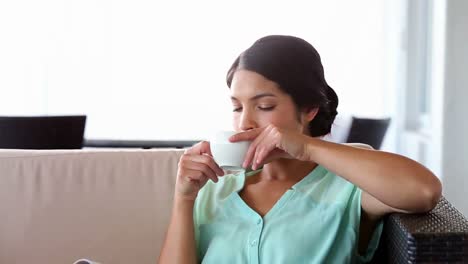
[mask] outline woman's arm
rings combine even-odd
[[[159,259],[158,263],[162,264],[171,263],[179,263],[188,264],[197,263],[196,246],[194,232],[193,212],[194,202],[193,200],[185,200],[175,198],[174,205],[170,222],[163,247]]]
[[[169,226],[159,259],[159,263],[164,264],[168,263],[185,264],[197,263],[197,259],[193,212],[194,208],[195,200],[200,190],[210,178],[214,182],[218,182],[218,175],[223,176],[224,172],[215,162],[212,156],[209,142],[203,141],[185,151],[179,161],[172,214]]]
[[[272,160],[279,158],[291,158],[314,162],[323,166],[357,186],[363,190],[363,196],[362,207],[371,218],[379,217],[392,211],[412,213],[429,211],[435,206],[441,195],[441,184],[437,177],[425,167],[414,161],[399,155],[385,152],[365,149],[329,142],[302,134],[295,131],[283,129],[272,125],[262,128],[254,129],[236,134],[230,138],[231,142],[247,140],[253,140],[248,150],[243,166],[247,167],[251,163],[253,169]]]
[[[425,212],[430,210],[435,207],[441,195],[441,184],[438,178],[430,171],[419,163],[405,157],[395,154],[380,151],[358,148],[346,145],[329,142],[314,138],[310,138],[307,143],[307,151],[310,160],[320,164],[336,174],[344,178],[357,186],[363,190],[363,198],[368,205],[363,205],[363,209],[367,208],[370,214],[375,215],[381,215],[393,211],[401,211],[409,213]],[[389,208],[382,208],[380,202]]]

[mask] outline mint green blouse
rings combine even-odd
[[[377,226],[364,256],[357,255],[357,250],[361,210],[361,189],[319,165],[305,177],[284,194],[264,217],[260,216],[243,201],[238,193],[244,186],[245,179],[259,171],[238,175],[228,175],[221,177],[218,183],[210,181],[201,189],[195,202],[194,213],[195,234],[199,263],[263,263],[268,264],[281,263],[360,263],[369,261],[378,245],[382,230],[382,220]]]

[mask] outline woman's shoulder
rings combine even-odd
[[[355,185],[324,167],[320,165],[309,174],[302,184],[300,183],[297,189],[305,196],[310,198],[316,202],[328,204],[345,204],[352,200],[356,199],[359,194],[359,188]]]

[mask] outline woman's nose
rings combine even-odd
[[[252,114],[247,111],[244,111],[242,114],[240,122],[239,127],[242,131],[246,131],[257,127],[257,124]]]

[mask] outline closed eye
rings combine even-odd
[[[269,107],[258,107],[259,110],[264,111],[272,111],[275,107],[276,106],[271,106]],[[243,107],[241,107],[233,109],[233,112],[241,112],[242,108]]]
[[[274,109],[275,107],[276,106],[272,106],[268,107],[258,107],[260,110],[265,111],[270,111]]]

